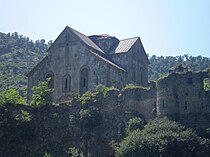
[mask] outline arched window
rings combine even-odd
[[[48,83],[49,88],[54,88],[54,76],[53,72],[48,72],[45,77],[45,79]]]
[[[188,103],[189,102],[185,101],[184,110],[188,110]]]
[[[88,77],[88,69],[89,68],[85,67],[81,69],[80,76],[80,92],[81,94],[86,92],[87,90],[88,92],[88,80],[89,82]]]
[[[70,75],[65,75],[63,78],[63,84],[62,82],[63,86],[63,91],[65,92],[69,92],[71,89],[71,79]]]

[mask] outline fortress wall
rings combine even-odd
[[[157,84],[157,116],[167,116],[174,119],[179,121],[188,127],[191,127],[199,130],[204,129],[210,126],[210,102],[209,91],[204,91],[203,86],[203,79],[209,76],[204,72],[196,73],[189,72],[181,74],[173,73],[167,77],[158,81]]]
[[[177,115],[179,110],[178,111],[179,106],[178,106],[176,93],[175,88],[176,85],[175,84],[176,79],[172,77],[167,77],[162,79],[157,82],[157,115],[159,116],[172,115],[172,114],[176,116]]]
[[[154,87],[150,87],[149,89],[137,88],[131,89],[127,89],[123,91],[122,91],[120,99],[121,104],[125,111],[126,112],[135,114],[138,116],[142,117],[147,121],[153,118],[156,114],[156,88]]]

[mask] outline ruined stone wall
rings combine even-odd
[[[148,89],[139,88],[129,89],[124,90],[121,94],[121,98],[120,101],[123,107],[123,110],[127,113],[141,117],[147,121],[156,117],[156,88],[154,83],[151,83],[150,87],[148,87]]]
[[[197,73],[188,72],[182,74],[172,73],[167,77],[158,81],[157,84],[157,115],[162,116],[168,116],[180,121],[186,126],[195,128],[200,129],[205,128],[210,125],[209,121],[210,109],[210,102],[209,91],[204,91],[203,82],[204,78],[209,77],[207,73],[203,72]]]

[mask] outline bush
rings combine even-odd
[[[101,116],[98,110],[98,108],[92,106],[87,109],[81,109],[79,113],[80,115],[80,122],[83,127],[91,129],[97,126],[97,124],[98,126],[101,120]]]
[[[25,99],[24,101],[23,97],[21,97],[17,91],[13,89],[8,89],[10,90],[5,90],[1,92],[0,93],[0,106],[2,106],[7,103],[16,104],[25,104]]]
[[[112,86],[113,87],[107,87],[103,85],[99,84],[101,85],[99,85],[96,87],[96,91],[103,94],[105,98],[107,94],[107,92],[112,91],[118,91],[118,89],[116,89],[116,88]]]
[[[21,114],[20,112],[17,116],[16,114],[15,120],[19,122],[27,122],[31,121],[31,116],[27,111],[21,110]]]
[[[93,92],[93,93],[89,91],[85,92],[80,98],[81,99],[79,99],[82,105],[87,104],[89,102],[96,102],[96,98],[95,98],[97,94],[97,92]]]
[[[52,102],[52,97],[53,89],[49,88],[48,86],[48,82],[46,81],[42,81],[38,83],[38,86],[35,86],[32,88],[33,92],[32,100],[31,104],[37,105],[46,104],[51,104]]]
[[[137,117],[130,119],[128,123],[128,127],[127,127],[126,131],[128,134],[137,129],[141,129],[139,130],[143,129],[144,125],[144,120],[138,117]]]
[[[120,144],[116,149],[116,157],[129,157],[127,156],[137,157],[141,156],[142,157],[158,157],[162,156],[167,157],[208,157],[210,153],[209,149],[210,145],[209,140],[199,137],[194,131],[190,129],[186,129],[178,123],[171,121],[167,119],[156,119],[145,125],[144,130],[136,130],[130,133]]]

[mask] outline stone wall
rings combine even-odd
[[[125,85],[126,72],[122,68],[118,67],[105,58],[101,57],[98,53],[102,53],[90,48],[85,44],[80,41],[72,32],[70,37],[65,35],[69,33],[62,33],[56,41],[48,51],[47,57],[42,61],[29,73],[28,78],[28,102],[30,102],[32,98],[32,87],[37,85],[39,81],[44,81],[49,72],[53,77],[53,83],[54,89],[53,96],[54,102],[58,103],[66,100],[71,93],[79,93],[81,94],[88,90],[93,91],[98,84],[102,84],[106,86],[114,86],[120,89]],[[81,76],[81,70],[86,69],[86,76]]]
[[[203,78],[208,77],[207,73],[198,73],[194,74],[189,72],[182,74],[172,74],[165,78],[158,81],[157,83],[151,82],[147,88],[137,87],[133,87],[127,88],[121,91],[112,90],[105,94],[100,92],[89,96],[90,99],[86,99],[85,103],[81,103],[81,99],[75,98],[70,102],[54,105],[29,106],[8,104],[0,108],[0,154],[6,157],[26,156],[31,157],[40,157],[46,152],[50,153],[55,156],[67,157],[69,155],[65,152],[71,147],[75,147],[84,152],[85,156],[96,157],[114,157],[113,147],[114,142],[119,142],[125,135],[125,129],[130,118],[141,117],[147,122],[157,116],[166,116],[172,119],[180,122],[186,126],[193,128],[199,131],[203,131],[207,128],[210,128],[210,92],[203,90],[202,82]],[[23,111],[27,111],[31,117],[31,121],[25,121],[17,120],[17,116]],[[182,103],[188,101],[186,109]]]
[[[127,73],[126,84],[130,84],[131,83],[135,85],[147,86],[148,78],[148,60],[145,56],[145,54],[143,46],[141,46],[141,42],[139,41],[140,42],[136,42],[128,52],[112,54],[109,55],[110,59],[125,69],[126,69]]]
[[[203,82],[204,78],[209,78],[208,72],[201,72],[197,73],[188,72],[180,74],[174,72],[167,77],[162,79],[157,82],[157,116],[166,116],[171,117],[179,121],[187,126],[199,129],[203,129],[210,126],[209,120],[210,108],[210,100],[209,91],[205,91],[203,87]]]

